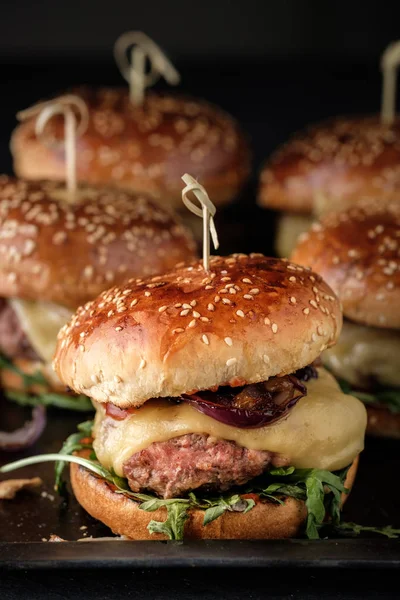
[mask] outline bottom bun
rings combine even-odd
[[[39,372],[46,379],[46,384],[34,384],[26,386],[21,376],[17,373],[9,369],[0,369],[0,382],[3,389],[21,391],[36,394],[40,394],[46,392],[61,392],[65,393],[66,388],[52,371],[50,367],[41,362],[25,359],[14,359],[13,362],[16,367],[26,375],[32,375]]]
[[[366,406],[367,410],[367,428],[366,433],[371,436],[398,439],[400,439],[400,414],[395,414],[386,408],[382,407],[377,408],[377,407]]]
[[[307,511],[304,501],[289,497],[282,497],[283,504],[275,503],[251,494],[257,503],[247,514],[227,512],[207,525],[203,526],[204,511],[199,509],[189,510],[189,517],[185,524],[184,539],[272,539],[291,538],[300,534],[307,517]],[[70,469],[72,488],[79,503],[90,515],[104,523],[116,534],[135,540],[165,540],[166,536],[162,534],[152,534],[146,529],[151,520],[165,521],[167,514],[166,508],[162,508],[150,513],[139,509],[139,503],[123,495],[114,492],[110,484],[78,465],[72,464]],[[357,470],[358,456],[349,469],[345,484],[351,490]],[[343,504],[348,495],[342,495]]]

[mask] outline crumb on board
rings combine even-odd
[[[14,499],[17,493],[22,490],[30,490],[41,486],[43,482],[39,477],[35,477],[30,479],[15,479],[0,481],[0,500],[10,500]]]

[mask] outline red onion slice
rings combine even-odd
[[[243,428],[257,428],[274,423],[286,416],[291,408],[297,403],[299,399],[306,395],[307,391],[304,385],[292,377],[293,388],[290,391],[278,392],[270,403],[265,408],[257,409],[246,409],[220,403],[216,403],[206,399],[202,398],[200,394],[190,395],[183,395],[182,398],[189,403],[197,410],[223,423],[234,427]]]
[[[32,409],[32,419],[26,422],[22,427],[11,432],[6,432],[0,431],[0,451],[15,451],[27,448],[34,444],[36,440],[40,437],[46,425],[46,410],[44,406],[38,405]]]

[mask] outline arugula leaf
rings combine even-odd
[[[344,393],[350,394],[356,397],[366,404],[384,406],[391,412],[395,414],[400,413],[400,388],[383,388],[372,393],[369,393],[355,389],[346,381],[340,378],[338,381],[341,388]]]
[[[55,393],[51,392],[38,395],[34,395],[23,392],[12,390],[8,390],[5,394],[7,398],[17,403],[22,406],[31,406],[33,407],[38,405],[51,406],[64,409],[73,410],[80,412],[86,412],[93,411],[93,406],[89,398],[83,395],[73,396]]]
[[[23,382],[24,387],[28,388],[30,386],[34,384],[38,385],[47,385],[46,379],[43,374],[39,370],[31,374],[27,374],[17,367],[12,361],[2,354],[0,354],[0,368],[10,370],[20,376]]]
[[[389,525],[382,527],[364,526],[351,522],[342,522],[334,527],[340,533],[351,533],[358,536],[362,532],[370,532],[380,534],[392,539],[398,538],[400,534],[400,529],[396,529]]]
[[[152,519],[148,525],[148,529],[150,533],[161,533],[166,535],[171,540],[182,540],[184,532],[184,525],[189,516],[187,512],[188,506],[186,503],[184,504],[178,501],[176,501],[166,505],[167,511],[167,519],[163,522],[153,520]],[[138,507],[142,509],[142,506]]]
[[[92,444],[82,444],[81,440],[84,437],[90,437],[93,426],[93,421],[87,421],[78,425],[78,432],[71,435],[67,438],[58,454],[61,455],[70,455],[77,451],[84,449],[92,449]],[[62,481],[62,476],[66,463],[60,460],[61,461],[56,462],[55,469],[55,490],[62,495],[65,491],[65,482]]]

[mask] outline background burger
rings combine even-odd
[[[400,179],[398,166],[400,162],[400,119],[395,119],[392,124],[383,124],[378,116],[369,117],[337,118],[312,126],[296,135],[285,144],[267,161],[262,170],[259,192],[260,205],[280,211],[277,227],[275,248],[280,256],[290,256],[299,235],[308,230],[314,217],[329,211],[349,207],[365,196],[373,197],[382,201],[394,200],[398,202],[400,195]]]
[[[58,331],[69,319],[76,308],[113,284],[118,284],[128,277],[151,276],[164,271],[180,261],[194,256],[193,243],[189,233],[166,212],[143,196],[121,191],[83,187],[77,191],[76,204],[69,204],[64,184],[53,182],[28,182],[0,176],[0,326],[1,380],[4,387],[37,392],[49,388],[66,390],[55,376],[50,365],[55,348]]]
[[[132,105],[127,88],[77,88],[70,92],[83,99],[87,106],[89,115],[88,127],[77,141],[77,181],[91,184],[111,186],[151,195],[164,207],[182,210],[180,176],[184,172],[193,172],[207,189],[217,207],[227,204],[237,196],[250,174],[250,151],[248,141],[237,122],[220,108],[205,101],[169,93],[147,92],[141,106]],[[35,118],[28,119],[16,127],[12,135],[11,142],[15,174],[26,179],[65,180],[65,160],[63,148],[53,142],[62,140],[64,133],[63,117],[55,116],[47,125],[39,140],[35,133]],[[200,221],[183,211],[183,219],[188,220],[195,230],[201,232]]]
[[[369,433],[383,436],[400,437],[400,294],[400,203],[382,206],[380,201],[369,200],[344,212],[328,214],[320,222],[313,225],[309,233],[304,235],[293,254],[293,260],[304,265],[309,265],[324,277],[338,295],[342,303],[345,320],[342,333],[336,346],[323,353],[323,361],[334,374],[343,381],[343,385],[367,403]]]
[[[316,537],[327,511],[337,523],[344,486],[352,487],[358,456],[363,447],[366,418],[364,406],[357,398],[343,394],[333,377],[316,363],[322,351],[334,344],[341,330],[340,304],[327,284],[315,273],[288,262],[255,254],[211,258],[209,273],[199,261],[175,269],[164,275],[141,280],[132,279],[107,291],[78,310],[68,325],[60,331],[54,363],[55,372],[67,386],[92,398],[97,411],[94,426],[88,425],[63,448],[62,455],[75,450],[81,437],[82,453],[68,458],[82,463],[71,467],[72,485],[78,500],[89,513],[109,526],[114,532],[136,539],[191,538],[268,538],[291,537],[305,530],[309,537]],[[97,460],[83,460],[90,455],[91,435]]]

